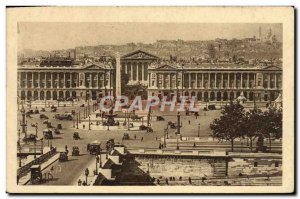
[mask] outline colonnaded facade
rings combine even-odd
[[[43,66],[42,64],[34,65],[23,65],[18,67],[18,96],[20,100],[55,100],[82,99],[86,99],[90,98],[94,100],[103,96],[113,94],[113,81],[114,70],[112,65],[101,63],[88,63],[83,65],[72,65],[68,66],[62,65],[51,65]]]
[[[195,96],[198,101],[208,102],[215,101],[232,101],[239,97],[243,92],[243,96],[248,101],[255,101],[259,102],[264,101],[274,101],[282,90],[282,68],[275,66],[260,66],[248,65],[226,64],[188,64],[184,65],[172,64],[153,64],[149,67],[148,72],[149,79],[148,86],[148,96],[181,96],[191,97]]]
[[[139,50],[122,56],[116,63],[120,64],[121,71],[120,76],[127,74],[129,78],[128,84],[135,84],[139,82],[148,86],[148,96],[166,96],[170,97],[175,96],[181,96],[196,97],[198,101],[205,102],[229,101],[234,100],[242,95],[249,101],[264,102],[274,101],[282,91],[282,68],[277,66],[272,65],[268,66],[242,65],[231,63],[209,64],[211,63],[199,64],[183,64],[160,61],[158,57],[143,51]],[[114,95],[116,83],[116,64],[103,62],[99,63],[92,62],[81,64],[77,64],[71,60],[56,61],[52,61],[35,64],[20,64],[18,67],[18,96],[20,100],[52,100],[67,99],[71,98],[81,100],[85,100],[90,99],[95,100],[106,95]]]

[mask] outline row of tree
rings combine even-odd
[[[282,137],[282,109],[276,109],[271,107],[265,111],[257,108],[252,109],[246,112],[241,104],[232,102],[226,106],[222,109],[220,118],[214,119],[210,126],[212,133],[212,137],[222,140],[231,141],[232,152],[234,148],[234,141],[238,138],[245,138],[249,139],[250,143],[250,150],[252,151],[253,141],[257,139],[257,147],[263,146],[263,142],[264,138],[269,138],[269,146],[271,150],[271,139],[277,139]]]

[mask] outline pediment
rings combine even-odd
[[[87,69],[91,69],[89,70],[98,69],[105,69],[105,66],[103,65],[92,63],[90,63],[86,65],[82,68]]]
[[[156,56],[141,50],[136,50],[138,51],[135,51],[131,53],[127,54],[121,57],[123,58],[120,59],[142,59],[151,60],[155,60],[160,59]]]
[[[282,70],[282,68],[275,66],[267,66],[262,69],[264,70],[272,70],[270,71],[275,70]]]
[[[166,64],[163,65],[156,68],[158,70],[176,70],[176,67]]]

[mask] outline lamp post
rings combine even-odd
[[[19,155],[20,153],[19,158],[19,167],[23,166],[22,165],[21,160],[21,150],[20,137],[20,129],[18,130],[18,134],[19,140],[18,138],[18,143]]]
[[[96,175],[98,175],[98,167],[99,159],[100,159],[98,155],[96,155]]]
[[[88,183],[87,182],[87,178],[89,174],[89,170],[90,169],[86,168],[84,173],[86,177],[86,186]]]
[[[38,129],[38,124],[37,121],[35,127],[36,133],[36,137],[37,139]]]
[[[76,129],[78,129],[78,124],[79,120],[78,113],[76,113]]]
[[[89,130],[91,130],[91,127],[90,116],[88,116],[89,118]]]
[[[36,159],[36,138],[34,141],[34,159]]]
[[[80,110],[78,114],[78,119],[79,123],[81,123],[80,112]]]
[[[198,125],[198,136],[200,139],[200,122]]]

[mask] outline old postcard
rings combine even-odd
[[[7,192],[12,193],[222,193],[294,193],[294,7],[74,7],[36,7],[32,8],[7,8]]]

